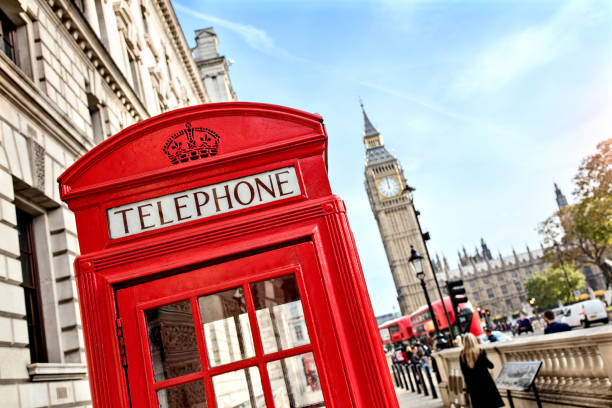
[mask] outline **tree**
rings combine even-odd
[[[576,187],[573,193],[576,200],[576,204],[559,209],[556,213],[540,224],[539,232],[543,237],[545,247],[544,256],[546,261],[557,267],[567,263],[581,266],[590,264],[598,266],[602,271],[608,285],[612,284],[612,264],[605,261],[612,256],[612,138],[598,144],[596,153],[583,160],[574,179]]]
[[[557,306],[557,301],[561,300],[565,305],[574,300],[573,290],[583,291],[585,287],[585,278],[583,274],[577,270],[574,266],[565,264],[559,267],[552,267],[545,269],[534,275],[525,283],[525,286],[528,296],[535,299],[538,308],[553,308]]]

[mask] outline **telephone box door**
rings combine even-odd
[[[133,407],[283,408],[348,407],[352,405],[329,310],[328,301],[312,243],[306,242],[241,257],[193,267],[183,271],[159,271],[156,279],[117,290],[119,323],[122,327],[125,344],[125,360],[130,397]]]

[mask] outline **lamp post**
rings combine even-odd
[[[449,315],[439,283],[437,277],[436,271],[433,266],[428,250],[427,243],[426,241],[429,240],[429,233],[423,234],[419,218],[420,212],[415,209],[417,224],[420,233],[423,238],[425,250],[428,262],[433,275],[434,280],[436,287],[445,315],[447,322],[449,333],[449,342],[445,344],[450,344],[454,336],[453,329],[454,325],[452,325],[450,319]],[[412,194],[415,190],[415,188],[408,185],[406,185],[403,192],[408,192],[410,199],[414,206],[414,200]],[[459,330],[456,331],[459,333]]]
[[[448,343],[444,335],[440,332],[435,314],[432,307],[429,295],[427,289],[425,279],[425,273],[423,269],[423,256],[417,253],[417,252],[411,244],[411,255],[409,261],[413,266],[416,272],[416,277],[419,279],[424,292],[430,316],[434,326],[436,332],[437,346],[439,349],[446,348]]]

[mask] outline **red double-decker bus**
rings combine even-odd
[[[413,336],[417,338],[427,335],[435,334],[435,329],[428,306],[424,305],[409,315]],[[460,310],[466,312],[459,318],[466,321],[461,324],[469,323],[469,331],[477,337],[483,333],[478,315],[474,313],[471,304],[469,302],[460,305]],[[444,311],[441,300],[437,300],[432,303],[432,308],[439,328],[444,334],[448,334],[450,330]],[[449,297],[444,297],[444,301],[449,315],[451,325],[455,324],[456,317]],[[452,337],[455,337],[455,332]]]
[[[405,342],[409,342],[413,335],[410,318],[410,316],[404,316],[388,321],[379,326],[379,330],[383,344],[390,352],[395,344],[400,344]]]

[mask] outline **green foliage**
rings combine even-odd
[[[577,290],[581,291],[585,289],[585,276],[573,266],[567,264],[560,267],[553,267],[545,269],[534,275],[524,284],[527,291],[529,298],[535,297],[537,308],[553,308],[557,306],[557,300],[561,300],[565,305],[574,301],[573,290]]]
[[[578,265],[592,264],[598,266],[603,272],[608,283],[612,283],[612,268],[604,262],[606,258],[612,257],[612,138],[600,143],[596,153],[584,159],[574,179],[576,188],[573,194],[577,202],[573,205],[564,207],[540,224],[539,231],[543,238],[545,246],[545,260],[556,266],[568,263]]]

